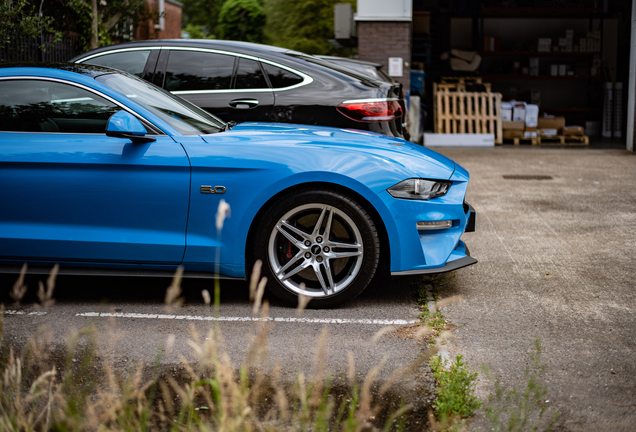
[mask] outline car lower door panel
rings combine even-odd
[[[189,203],[190,167],[183,147],[168,136],[157,136],[157,142],[141,144],[100,134],[32,133],[1,132],[0,138],[0,259],[25,260],[177,264],[182,261],[185,248],[185,235]]]

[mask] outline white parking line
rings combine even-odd
[[[259,317],[224,317],[202,316],[178,315],[155,314],[133,313],[110,313],[86,312],[84,313],[77,313],[76,316],[89,317],[107,317],[130,318],[153,319],[167,319],[178,320],[201,321],[238,322],[254,322],[265,321],[289,323],[306,323],[329,324],[352,324],[375,325],[406,325],[418,322],[417,320],[390,320],[368,319],[339,319],[335,318],[331,319],[307,318],[294,318],[272,317],[261,318]]]
[[[48,313],[46,312],[37,311],[26,313],[28,312],[13,310],[5,310],[4,313],[6,315],[29,315],[34,316],[32,315],[39,316],[45,315]]]
[[[167,319],[178,320],[201,321],[238,322],[257,322],[264,321],[290,323],[340,324],[385,325],[383,326],[396,325],[405,325],[414,324],[418,322],[417,320],[390,320],[368,319],[312,318],[300,318],[268,317],[264,318],[258,317],[224,317],[202,316],[179,315],[157,314],[131,313],[110,313],[86,312],[84,313],[77,313],[76,316],[87,317],[109,317],[130,318],[153,319]],[[4,315],[16,315],[39,316],[46,315],[48,312],[35,311],[29,312],[14,310],[5,310]]]

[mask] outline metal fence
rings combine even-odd
[[[0,34],[0,63],[17,62],[66,62],[81,52],[79,36],[75,34],[65,34],[59,42],[53,42],[54,38],[53,34],[42,34],[38,37],[27,37],[16,34],[6,34]],[[43,49],[39,47],[46,47]]]

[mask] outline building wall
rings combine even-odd
[[[403,60],[403,73],[402,77],[392,77],[397,81],[403,84],[406,91],[410,89],[411,38],[411,22],[399,21],[395,22],[383,21],[358,21],[358,59],[366,61],[370,61],[382,64],[384,71],[388,73],[388,57],[401,57]]]
[[[174,4],[166,0],[165,5],[165,25],[163,31],[159,30],[158,29],[156,38],[161,39],[169,39],[180,38],[181,32],[182,17],[181,15],[182,9],[181,5]]]
[[[159,27],[159,22],[155,22],[149,20],[140,24],[135,35],[135,40],[162,39],[175,39],[181,37],[182,8],[182,4],[176,1],[170,0],[164,0],[164,22],[163,31]],[[159,11],[159,0],[148,0],[149,7]]]

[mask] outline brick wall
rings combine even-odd
[[[179,5],[175,5],[168,1],[165,1],[165,26],[163,31],[157,31],[157,35],[156,38],[161,39],[172,39],[181,37],[181,29],[182,19],[181,15],[182,7]]]
[[[388,73],[388,57],[400,57],[404,60],[402,77],[392,77],[397,81],[403,84],[406,91],[410,89],[411,38],[411,22],[398,22],[358,21],[358,56],[360,60],[376,62],[383,65],[383,70]]]
[[[165,14],[164,19],[164,30],[159,30],[159,28],[155,28],[155,24],[159,24],[149,20],[140,24],[135,35],[135,40],[160,39],[173,39],[181,37],[181,20],[182,6],[180,2],[167,0],[164,3],[164,10]],[[148,0],[149,6],[152,8],[158,8],[159,2],[156,0]]]

